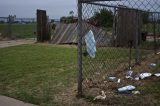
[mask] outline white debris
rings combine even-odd
[[[101,91],[101,95],[96,96],[94,99],[95,100],[105,100],[106,98],[105,92],[103,91]]]
[[[121,81],[121,79],[118,79],[117,83],[120,83]]]
[[[132,91],[132,93],[136,95],[136,94],[140,94],[140,91]]]
[[[120,92],[131,91],[135,89],[137,87],[130,85],[120,88],[118,88],[119,93]]]
[[[138,76],[142,79],[147,78],[152,76],[152,74],[150,73],[142,73]]]
[[[157,54],[158,56],[160,53],[159,51]]]
[[[127,76],[124,78],[129,79],[134,79],[130,76]]]
[[[157,73],[153,75],[157,76],[155,77],[160,77],[160,73]]]
[[[135,78],[136,82],[137,81],[141,79],[138,77]]]
[[[95,58],[96,52],[96,43],[93,32],[90,30],[85,36],[85,41],[88,54],[93,58]]]
[[[156,65],[158,64],[152,63],[150,64],[149,65],[149,66],[154,67],[158,66]]]
[[[114,81],[112,82],[116,81],[116,77],[109,77],[108,80],[110,81]]]
[[[129,79],[133,79],[132,75],[133,73],[133,71],[131,70],[127,72],[126,78]]]

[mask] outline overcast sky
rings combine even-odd
[[[0,0],[0,17],[8,16],[9,14],[12,15],[16,15],[18,17],[25,17],[29,18],[36,17],[36,9],[42,9],[47,10],[47,15],[51,18],[57,19],[61,17],[61,16],[65,16],[69,14],[69,11],[73,10],[75,13],[76,15],[76,0]]]
[[[15,15],[19,18],[35,18],[36,16],[36,10],[39,9],[47,10],[47,15],[51,18],[57,19],[63,16],[69,15],[69,11],[73,10],[76,13],[74,14],[78,13],[76,11],[77,6],[76,3],[77,0],[0,0],[0,17],[7,17],[9,15]],[[159,9],[158,9],[160,5],[160,0],[138,0],[134,0],[134,2],[131,0],[124,0],[124,2],[128,1],[129,5],[136,5],[141,7],[141,9],[150,9],[152,11],[159,11]],[[138,4],[135,4],[136,1],[137,1]],[[132,3],[134,4],[131,4]]]

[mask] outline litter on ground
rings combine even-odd
[[[160,73],[157,73],[153,75],[157,76],[155,77],[160,77]]]
[[[121,79],[118,79],[117,83],[120,83],[121,81]]]
[[[101,91],[101,95],[96,96],[94,99],[95,100],[105,100],[106,99],[106,95],[104,91]]]
[[[114,82],[115,82],[117,78],[115,77],[109,77],[108,80]]]
[[[152,74],[150,73],[142,73],[139,75],[140,79],[142,79],[147,78],[152,76]]]
[[[158,65],[154,63],[152,63],[148,65],[151,67],[156,67]]]
[[[121,93],[131,91],[133,91],[136,87],[132,85],[130,85],[120,88],[118,88],[118,92]]]
[[[132,91],[132,94],[136,94],[134,95],[140,94],[140,91]]]
[[[135,80],[138,81],[141,79],[138,77],[136,77]]]
[[[126,78],[129,79],[133,79],[132,75],[133,73],[133,71],[131,70],[127,72]]]

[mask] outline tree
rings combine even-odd
[[[149,21],[149,12],[146,12],[142,13],[143,24],[147,24]]]
[[[60,22],[64,22],[66,19],[66,17],[64,16],[60,18]]]
[[[0,22],[1,24],[5,23],[2,19]]]
[[[69,24],[70,23],[74,23],[78,21],[76,19],[78,18],[70,16],[66,17],[65,18],[64,16],[60,18],[60,22],[63,23]]]
[[[74,11],[73,10],[69,12],[69,14],[72,18],[74,15]]]
[[[102,9],[98,12],[95,13],[93,17],[94,17],[94,18],[97,22],[99,25],[99,26],[104,27],[112,27],[113,23],[113,12],[110,10],[108,10],[104,8]]]
[[[53,19],[51,19],[51,23],[54,23],[56,21]]]

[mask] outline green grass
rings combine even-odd
[[[59,92],[64,90],[68,87],[75,83],[76,79],[76,58],[77,56],[76,51],[78,51],[74,48],[55,47],[46,45],[24,45],[20,46],[12,47],[0,49],[0,94],[16,98],[17,99],[36,104],[53,104],[54,99],[54,95],[59,93]]]
[[[74,47],[68,47],[51,45],[33,44],[31,45],[24,45],[12,47],[4,48],[0,48],[0,94],[8,96],[27,102],[40,105],[46,105],[59,104],[55,100],[54,96],[57,95],[68,88],[73,86],[76,82],[76,73],[77,67],[76,69],[77,61],[77,49]],[[96,58],[92,59],[88,56],[83,58],[85,66],[84,68],[88,68],[88,70],[93,72],[109,68],[116,68],[120,63],[127,62],[128,58],[128,50],[124,48],[97,48]],[[133,49],[132,57],[135,53]],[[93,66],[96,67],[97,68],[93,68]],[[159,82],[155,83],[156,84]]]
[[[77,78],[76,77],[77,53],[77,49],[75,48],[66,47],[49,45],[33,44],[31,45],[24,45],[12,47],[5,48],[1,48],[0,51],[0,94],[16,98],[17,99],[36,104],[45,104],[43,105],[51,104],[55,104],[54,101],[54,95],[55,95],[66,89],[71,86],[75,83]],[[90,59],[92,60],[94,65],[97,66],[96,63],[100,62],[100,60],[105,61],[113,61],[117,59],[126,58],[128,54],[126,49],[99,48],[97,52],[97,55],[95,59]],[[89,55],[88,57],[83,57],[83,58],[85,62],[88,58],[89,60]]]
[[[12,35],[18,38],[31,38],[35,37],[34,32],[36,32],[36,24],[13,24],[12,23],[11,28]],[[8,24],[0,24],[0,33],[4,34],[3,35],[3,36],[7,36],[7,32],[9,29],[9,28]]]
[[[129,49],[127,48],[114,48],[108,47],[110,48],[100,47],[102,48],[97,48],[97,50],[96,57],[94,58],[89,57],[91,56],[83,56],[83,60],[84,72],[86,73],[90,72],[91,73],[100,72],[105,73],[107,69],[108,70],[113,70],[118,68],[116,67],[119,67],[123,65],[123,68],[129,68]],[[140,50],[142,59],[144,59],[146,55],[147,55],[153,52],[154,51],[146,50]],[[135,63],[135,56],[136,54],[135,49],[132,49],[131,56],[131,61],[132,59],[131,64],[134,65]],[[89,75],[88,77],[91,77],[92,75],[91,76]]]
[[[148,33],[153,33],[154,31],[154,25],[150,23],[143,25],[143,29],[141,29],[145,31],[146,29]],[[159,27],[160,29],[160,24],[157,23],[155,26],[155,30],[157,35],[159,35],[160,34],[160,30]]]
[[[93,73],[98,72],[105,73],[107,69],[108,70],[112,70],[116,68],[122,63],[125,64],[123,63],[128,63],[129,50],[125,48],[107,48],[103,47],[101,48],[97,48],[96,58],[95,56],[95,58],[91,58],[88,54],[88,56],[83,56],[83,61],[84,73],[86,76],[84,77],[91,77],[93,76]],[[134,52],[131,54],[134,55]],[[88,74],[88,73],[92,73],[92,74]]]

